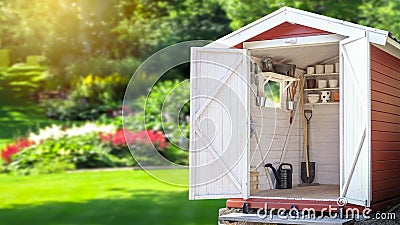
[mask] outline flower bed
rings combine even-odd
[[[135,151],[137,159],[148,164],[157,165],[161,165],[160,159],[155,157],[150,153],[154,150],[164,157],[177,162],[185,164],[186,160],[178,160],[176,149],[169,144],[165,136],[161,131],[145,130],[136,132],[117,128],[117,126],[108,124],[107,125],[88,122],[80,126],[73,126],[69,128],[54,125],[40,130],[36,133],[30,133],[26,139],[20,139],[9,145],[2,151],[1,156],[4,162],[2,171],[17,174],[33,174],[52,173],[75,169],[88,168],[121,167],[138,165],[130,153],[129,145]]]

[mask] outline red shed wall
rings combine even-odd
[[[245,41],[246,42],[256,41],[269,40],[282,38],[295,37],[313,36],[317,35],[321,35],[332,34],[329,32],[325,31],[305,26],[297,24],[293,24],[286,22],[283,23],[260,34],[253,37]],[[243,43],[241,43],[233,47],[237,48],[243,48]]]
[[[395,57],[372,45],[371,46],[371,124],[372,178],[372,202],[373,208],[380,208],[400,201],[400,59]]]

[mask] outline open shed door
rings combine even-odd
[[[367,37],[360,37],[358,38],[348,38],[340,42],[340,63],[341,67],[340,76],[340,119],[341,117],[340,131],[341,135],[340,140],[341,145],[340,154],[341,169],[340,174],[340,193],[341,197],[345,197],[348,203],[350,203],[369,207],[371,198],[371,191],[370,136],[370,79],[369,42]]]
[[[247,198],[249,193],[248,181],[249,177],[248,152],[249,146],[249,87],[248,83],[250,70],[247,50],[239,49],[229,49],[199,48],[191,48],[191,76],[190,80],[191,92],[190,117],[191,115],[189,164],[190,168],[190,199],[211,199],[236,197]]]

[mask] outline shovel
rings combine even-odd
[[[306,125],[306,131],[305,136],[306,134],[305,143],[306,141],[305,156],[306,160],[305,162],[301,162],[301,179],[304,183],[309,184],[310,184],[314,181],[315,175],[315,162],[310,162],[309,157],[309,129],[310,121],[312,117],[312,110],[304,110],[304,116],[307,122]]]

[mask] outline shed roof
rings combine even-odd
[[[370,42],[381,45],[385,45],[389,37],[392,41],[396,41],[389,36],[389,32],[382,30],[356,24],[350,22],[329,17],[301,10],[288,7],[284,7],[263,17],[229,34],[209,44],[208,47],[227,46],[232,47],[249,39],[263,32],[279,25],[285,22],[306,26],[345,36],[363,36],[367,34]]]

